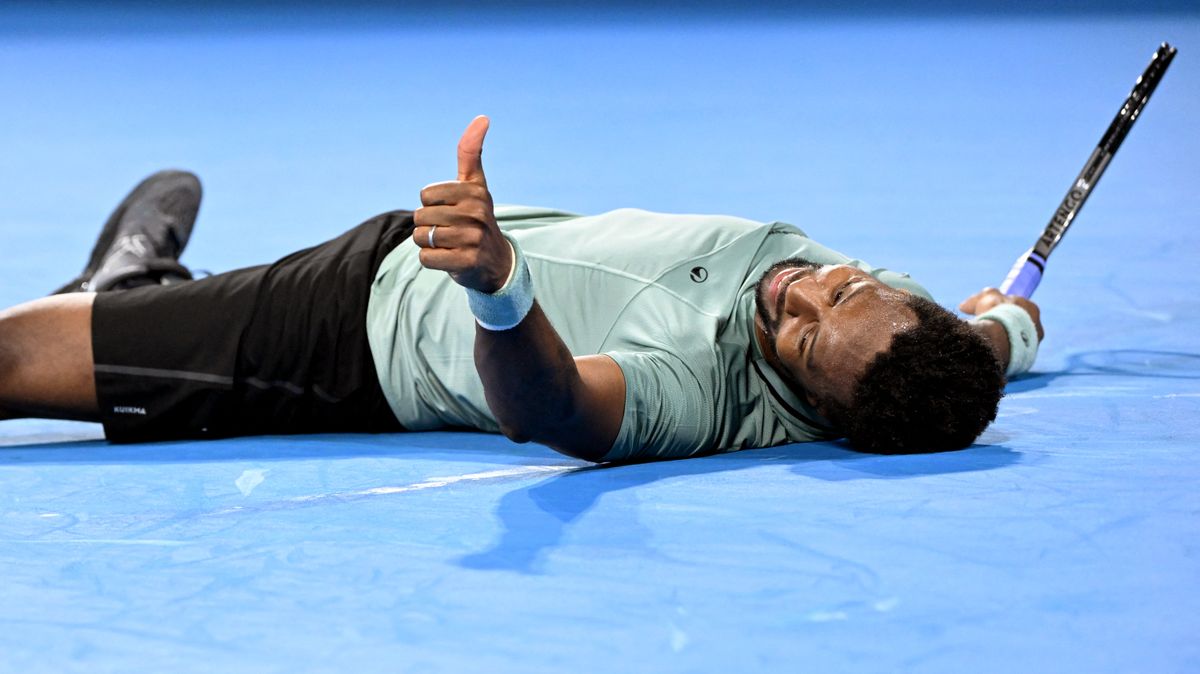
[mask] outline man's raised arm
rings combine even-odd
[[[490,123],[485,116],[475,117],[458,143],[458,180],[430,184],[421,193],[422,207],[415,212],[413,240],[420,247],[420,262],[424,267],[447,272],[470,293],[477,320],[474,356],[489,406],[506,436],[517,442],[536,441],[575,457],[595,461],[603,457],[614,444],[624,415],[625,381],[619,366],[608,356],[573,357],[533,297],[527,270],[515,247],[498,229],[481,159],[482,145]],[[511,319],[516,325],[498,325],[494,316]]]

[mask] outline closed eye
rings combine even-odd
[[[858,279],[851,279],[840,285],[836,291],[833,298],[833,305],[837,305],[845,295],[849,287]]]
[[[797,354],[803,356],[811,337],[814,334],[815,328],[804,330],[800,337],[797,349]]]

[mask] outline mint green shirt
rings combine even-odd
[[[754,288],[761,275],[777,260],[799,256],[821,264],[852,264],[891,286],[929,295],[906,275],[872,267],[818,244],[796,227],[781,223],[761,223],[729,216],[661,214],[627,208],[589,217],[535,207],[501,206],[495,210],[500,227],[517,241],[528,260],[539,304],[573,355],[607,354],[621,367],[626,383],[625,409],[620,431],[605,460],[673,458],[837,437],[813,408],[793,394],[765,360],[753,336]],[[407,241],[386,256],[373,283],[367,311],[368,336],[382,389],[399,422],[412,431],[462,426],[497,433],[500,427],[487,406],[473,357],[475,328],[464,291],[446,273],[421,267],[416,246]]]

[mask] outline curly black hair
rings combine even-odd
[[[891,347],[874,358],[856,386],[849,405],[827,400],[823,407],[826,415],[856,450],[880,454],[919,453],[962,449],[970,445],[995,417],[1005,383],[1002,367],[984,338],[963,321],[935,303],[913,295],[906,303],[917,315],[918,325],[894,336]]]

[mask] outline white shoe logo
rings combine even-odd
[[[110,258],[120,253],[129,253],[141,257],[146,257],[152,254],[153,248],[148,237],[142,234],[135,234],[123,238],[117,241],[109,254]]]

